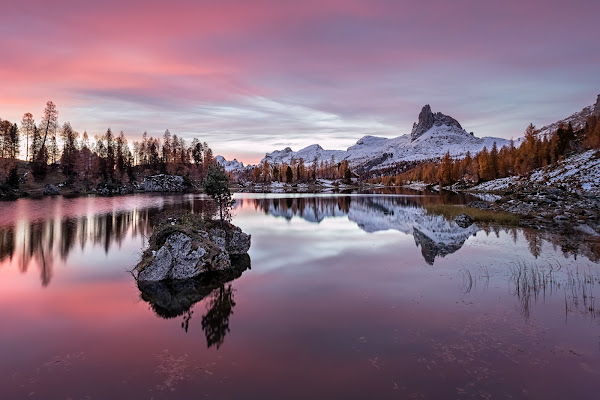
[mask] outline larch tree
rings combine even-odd
[[[42,120],[39,127],[41,138],[39,146],[36,150],[36,154],[33,154],[35,164],[34,169],[34,173],[39,176],[45,174],[48,160],[49,152],[47,144],[48,137],[55,138],[58,127],[58,112],[55,105],[52,101],[48,101],[44,110]]]
[[[35,126],[35,121],[33,115],[30,113],[25,113],[22,118],[21,125],[21,133],[25,136],[26,144],[26,155],[25,160],[29,162],[29,138],[32,137]]]
[[[70,123],[69,122],[65,122],[62,127],[60,134],[61,138],[63,142],[63,153],[61,158],[61,162],[63,170],[63,173],[69,177],[71,180],[75,174],[75,170],[77,154],[77,141],[78,133],[74,131]]]

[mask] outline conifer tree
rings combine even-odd
[[[212,198],[217,205],[219,210],[220,220],[222,222],[231,218],[231,209],[234,203],[231,193],[228,186],[229,181],[229,177],[221,166],[215,163],[209,166],[207,174],[202,183],[202,186],[205,193]]]
[[[31,113],[24,113],[21,123],[21,133],[25,136],[26,142],[26,155],[25,160],[29,162],[29,138],[32,137],[35,126],[35,121]]]

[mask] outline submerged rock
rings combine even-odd
[[[214,227],[206,227],[204,222],[200,221],[197,216],[183,223],[173,218],[171,218],[157,227],[150,241],[150,248],[145,252],[143,257],[136,269],[138,282],[156,282],[166,280],[181,280],[193,278],[206,272],[225,271],[231,269],[231,257],[246,254],[250,248],[251,236],[242,232],[240,228],[228,223]]]
[[[454,222],[459,226],[462,228],[466,228],[470,226],[474,223],[474,219],[470,216],[466,214],[459,214],[454,218]]]

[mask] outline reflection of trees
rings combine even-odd
[[[6,229],[1,231],[0,232],[0,262],[4,261],[7,257],[8,258],[12,259],[15,245],[14,244],[14,229]]]
[[[229,319],[232,314],[235,303],[233,299],[233,290],[231,284],[226,288],[223,286],[213,291],[207,305],[208,309],[207,313],[202,318],[202,327],[205,333],[208,348],[216,345],[217,349],[222,345],[226,334],[230,331],[229,326]]]
[[[179,209],[186,209],[198,213],[211,212],[205,201],[201,199],[189,199],[181,198],[181,201],[166,204],[162,207],[147,208],[76,217],[62,218],[52,216],[45,220],[29,222],[20,220],[16,224],[0,228],[0,262],[15,261],[21,271],[26,272],[32,264],[40,270],[42,286],[48,285],[53,275],[55,260],[59,260],[64,263],[77,243],[82,249],[89,244],[101,246],[107,253],[113,245],[120,246],[126,237],[150,236],[153,225],[153,217],[164,211]]]
[[[127,237],[149,236],[151,232],[154,216],[164,211],[184,209],[197,213],[208,214],[213,213],[212,204],[201,199],[186,197],[172,198],[161,207],[136,208],[132,210],[64,218],[50,214],[47,219],[30,222],[20,221],[13,225],[0,227],[0,263],[14,262],[19,270],[25,272],[31,268],[39,268],[43,286],[49,284],[53,274],[55,261],[64,263],[76,245],[83,249],[87,245],[101,246],[107,253],[113,246],[120,246]],[[359,206],[366,210],[374,211],[372,218],[389,218],[389,210],[401,207],[422,207],[426,205],[448,202],[462,202],[470,199],[450,195],[369,197],[352,196],[267,198],[255,199],[240,199],[239,204],[248,205],[266,213],[290,219],[295,216],[314,222],[319,222],[328,217],[348,215],[352,209]],[[562,234],[538,230],[515,228],[484,227],[487,233],[493,233],[497,236],[502,231],[510,234],[515,242],[519,236],[528,241],[531,253],[535,256],[539,256],[543,250],[543,243],[549,243],[566,256],[583,256],[595,262],[600,261],[600,240],[592,241],[581,232],[575,231]]]

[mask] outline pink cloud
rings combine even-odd
[[[245,98],[267,97],[283,103],[297,104],[346,117],[355,116],[397,126],[387,135],[406,133],[423,103],[437,103],[441,111],[467,115],[486,114],[508,102],[525,104],[517,90],[528,84],[541,115],[550,118],[557,108],[542,108],[548,92],[563,100],[566,115],[591,102],[600,86],[595,70],[600,60],[600,52],[594,52],[596,27],[595,17],[600,9],[597,2],[568,3],[543,1],[494,3],[466,1],[422,3],[405,1],[322,1],[286,2],[264,0],[252,2],[231,1],[213,2],[184,1],[176,2],[100,2],[92,4],[73,1],[12,3],[4,6],[4,23],[0,30],[2,90],[0,94],[0,116],[17,121],[26,110],[38,114],[48,98],[58,103],[61,116],[81,125],[81,129],[104,130],[108,125],[137,134],[146,129],[165,130],[205,106],[244,109]],[[223,133],[232,139],[237,132],[255,133],[274,130],[268,119],[247,121],[243,112],[205,130],[217,147]],[[165,112],[161,120],[128,121],[126,115],[114,119],[124,101],[140,113]],[[181,127],[186,132],[203,129],[202,117],[193,123]],[[77,114],[76,108],[93,109],[93,117]],[[364,132],[358,129],[344,134],[359,138]],[[527,125],[525,120],[516,118],[514,128]],[[492,127],[496,121],[492,116],[484,123]],[[483,134],[504,135],[494,130]],[[481,110],[482,97],[489,97]],[[303,126],[303,121],[288,120]]]

